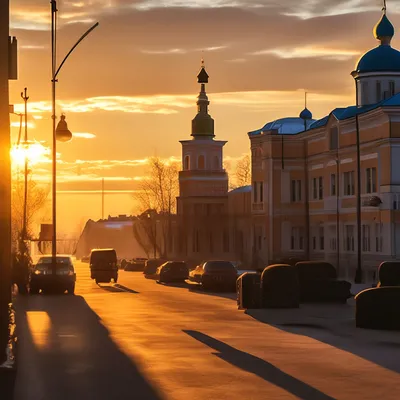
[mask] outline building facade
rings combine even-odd
[[[252,160],[252,194],[253,244],[265,264],[281,258],[296,257],[305,259],[326,260],[336,265],[340,276],[353,280],[358,264],[362,268],[365,281],[375,280],[376,266],[383,260],[400,259],[400,211],[400,53],[389,45],[395,31],[384,10],[382,17],[374,29],[375,38],[380,42],[379,46],[368,52],[361,58],[352,74],[356,87],[355,106],[334,109],[325,118],[315,121],[307,108],[301,113],[299,118],[285,118],[266,124],[263,128],[248,133],[251,144]],[[358,215],[357,201],[360,197],[361,205]],[[358,186],[358,172],[361,181]]]

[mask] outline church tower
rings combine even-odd
[[[200,92],[197,99],[197,114],[192,121],[192,139],[180,141],[182,148],[182,170],[179,174],[179,196],[177,200],[177,210],[181,223],[181,233],[179,241],[182,247],[181,251],[186,257],[194,259],[215,258],[221,258],[224,252],[229,252],[229,236],[224,230],[224,223],[227,212],[228,176],[223,167],[223,148],[227,141],[214,140],[214,121],[208,111],[209,102],[205,88],[209,78],[202,59],[201,68],[197,78],[200,85]]]
[[[387,16],[386,1],[384,0],[383,12],[381,18],[375,26],[373,30],[374,37],[381,43],[378,46],[364,54],[357,63],[356,68],[351,74],[356,81],[357,106],[366,106],[378,103],[395,95],[400,91],[400,52],[391,46],[391,41],[395,33],[394,27]]]

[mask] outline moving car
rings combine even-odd
[[[145,265],[143,273],[147,279],[152,279],[157,277],[156,273],[159,267],[167,261],[168,260],[162,259],[150,259],[145,262]]]
[[[112,280],[116,283],[118,279],[118,274],[117,255],[115,249],[95,249],[91,251],[90,261],[91,279],[95,280],[97,284],[100,283],[108,283]]]
[[[145,266],[145,262],[148,260],[144,258],[135,258],[126,264],[124,268],[125,271],[140,271],[140,272],[144,271]]]
[[[189,276],[189,270],[185,262],[181,261],[168,261],[161,265],[156,271],[156,275],[158,282],[163,283],[184,282]]]
[[[238,275],[236,268],[230,261],[206,261],[195,268],[189,275],[189,280],[195,282],[199,283],[206,289],[228,289],[234,291],[236,290],[236,282]]]
[[[74,294],[75,289],[76,275],[71,257],[58,255],[56,257],[56,263],[54,266],[52,256],[46,256],[40,257],[37,263],[34,267],[31,275],[30,286],[30,294],[38,294],[40,290],[44,291],[51,290],[58,290],[63,292],[67,291],[68,294]]]

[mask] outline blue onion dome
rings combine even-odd
[[[375,26],[373,32],[374,35],[376,39],[381,40],[385,38],[389,38],[391,39],[394,35],[395,31],[393,26],[391,22],[389,20],[386,15],[386,13],[384,13],[381,18]]]
[[[357,63],[356,71],[360,73],[367,72],[400,72],[400,52],[389,45],[394,34],[394,28],[386,15],[386,11],[384,8],[384,12],[381,18],[375,26],[373,31],[375,38],[381,42],[379,46],[369,51],[361,57]]]
[[[299,117],[304,120],[311,120],[312,118],[312,113],[306,108],[300,113]]]

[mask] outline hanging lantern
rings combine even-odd
[[[63,142],[67,142],[71,140],[72,138],[72,134],[68,129],[67,123],[66,123],[65,119],[65,115],[61,115],[61,117],[56,129],[56,139],[59,141]]]

